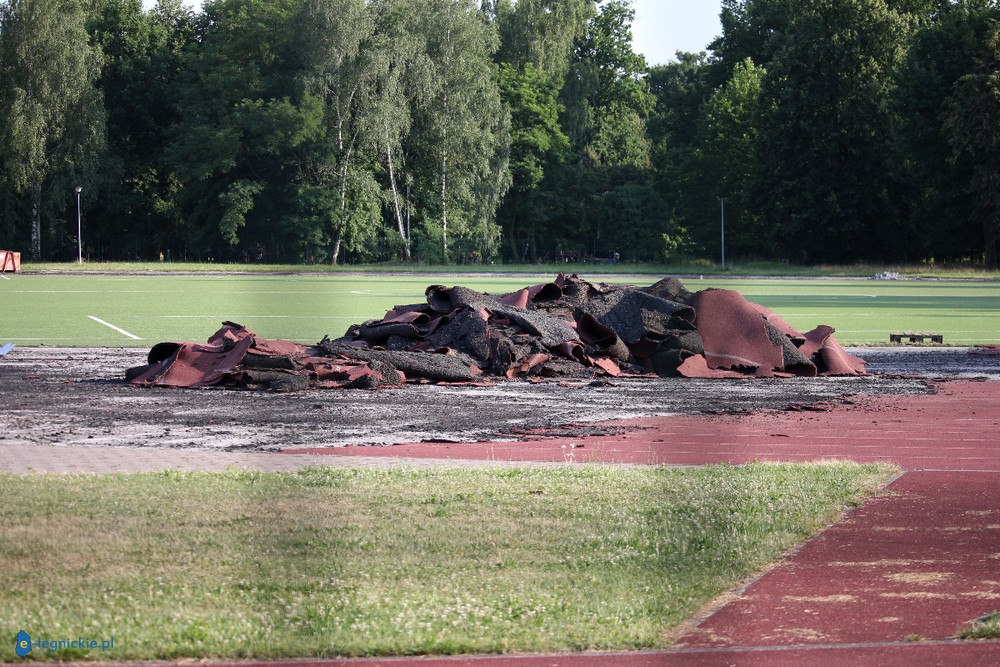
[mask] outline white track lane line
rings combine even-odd
[[[110,328],[124,335],[125,336],[134,340],[141,340],[143,339],[130,333],[118,327],[98,318],[94,316],[87,316],[92,320],[100,324]]]

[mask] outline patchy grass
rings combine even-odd
[[[990,614],[973,622],[969,627],[963,629],[959,634],[960,639],[973,640],[995,640],[1000,639],[1000,611],[995,611]]]
[[[885,466],[834,463],[808,466],[763,464],[741,467],[611,469],[590,467],[418,470],[310,469],[293,473],[166,473],[92,476],[0,476],[0,636],[13,637],[23,629],[34,639],[115,638],[114,650],[103,654],[95,650],[33,651],[29,658],[142,660],[206,657],[257,658],[527,652],[663,647],[668,633],[720,593],[731,588],[880,488],[895,469]],[[13,642],[0,642],[0,662],[15,660]]]

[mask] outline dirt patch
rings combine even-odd
[[[886,578],[899,583],[932,585],[945,583],[954,577],[954,574],[949,572],[905,572],[886,575]]]
[[[836,603],[854,603],[859,599],[855,596],[846,594],[841,594],[837,595],[815,596],[786,596],[782,599],[792,602],[813,603],[819,604]]]

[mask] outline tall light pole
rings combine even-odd
[[[80,202],[82,189],[79,185],[75,189],[77,200],[78,226],[78,263],[82,264],[82,238],[81,234],[82,230],[81,219],[81,206]]]
[[[725,198],[720,198],[721,216],[721,258],[722,270],[725,271],[726,269],[725,236]]]

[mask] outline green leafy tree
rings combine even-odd
[[[890,139],[892,119],[889,107],[893,83],[892,74],[904,53],[909,23],[882,0],[802,0],[797,3],[764,78],[761,125],[751,186],[752,199],[783,258],[799,261],[850,261],[858,259],[893,259],[904,255],[907,249],[898,243],[905,235],[899,205],[899,188]]]
[[[423,249],[427,257],[447,263],[452,260],[452,243],[457,240],[460,261],[479,261],[493,256],[499,248],[500,230],[495,221],[496,211],[509,186],[507,148],[509,144],[510,118],[500,98],[496,69],[491,58],[499,43],[495,27],[489,23],[485,14],[471,0],[421,0],[410,3],[414,34],[419,35],[430,64],[430,85],[425,95],[415,101],[409,151],[416,159],[414,186],[423,215],[422,233],[429,245]]]
[[[569,67],[571,55],[575,41],[585,33],[588,21],[594,15],[594,0],[518,0],[515,4],[509,0],[500,0],[495,7],[496,21],[499,27],[501,42],[496,57],[498,62],[505,63],[520,73],[530,65],[542,76],[560,86]]]
[[[721,86],[732,77],[734,69],[748,58],[766,69],[770,69],[770,63],[784,47],[784,43],[804,5],[797,0],[722,0],[720,16],[722,32],[708,47],[715,55],[713,85]],[[950,4],[953,0],[884,0],[880,4],[897,15],[910,17],[919,20],[927,20],[940,9]],[[831,16],[831,23],[839,23],[838,17]],[[850,29],[849,24],[843,24],[846,30]]]
[[[975,199],[968,186],[973,177],[974,163],[968,150],[953,158],[953,137],[943,123],[951,114],[951,104],[958,80],[975,71],[976,63],[994,21],[1000,19],[1000,8],[994,0],[965,0],[961,2],[943,2],[930,19],[924,22],[915,36],[897,75],[898,88],[893,101],[898,119],[894,133],[911,193],[912,225],[923,255],[939,261],[960,260],[983,255],[981,222]]]
[[[570,140],[572,156],[553,170],[547,189],[553,194],[553,215],[549,225],[550,244],[569,251],[610,257],[617,248],[627,257],[630,252],[618,242],[624,231],[605,216],[598,215],[601,197],[615,188],[631,185],[648,185],[651,173],[651,143],[646,122],[654,110],[655,100],[644,78],[646,67],[644,58],[633,51],[631,27],[635,12],[625,0],[612,0],[602,4],[577,44],[560,100],[564,107],[560,120],[564,132]]]
[[[352,250],[361,251],[377,234],[381,221],[380,205],[381,191],[372,168],[383,134],[380,106],[385,103],[378,86],[387,62],[374,43],[375,21],[364,0],[307,0],[302,7],[295,32],[303,69],[301,77],[305,95],[322,108],[322,120],[318,132],[303,145],[300,191],[305,210],[328,222],[325,232],[333,239],[331,258],[337,264],[345,238]],[[329,190],[336,196],[322,196]]]
[[[714,92],[704,106],[699,131],[701,150],[701,176],[708,187],[714,186],[714,197],[704,199],[712,205],[718,197],[724,199],[727,213],[728,242],[746,254],[764,258],[772,253],[767,243],[767,232],[762,228],[760,215],[747,205],[747,191],[754,168],[754,152],[759,136],[758,116],[765,71],[748,59],[736,67],[729,82]],[[717,227],[713,224],[708,227],[714,236]]]
[[[945,130],[950,139],[953,151],[951,161],[967,160],[971,169],[971,177],[966,187],[973,200],[976,214],[981,222],[985,263],[989,269],[999,268],[998,253],[1000,242],[1000,125],[997,121],[1000,116],[1000,21],[993,21],[975,62],[974,71],[960,78],[948,103],[948,114],[945,120]]]
[[[714,218],[717,187],[705,178],[702,142],[704,138],[701,129],[703,108],[713,92],[711,81],[712,64],[707,54],[679,52],[675,61],[651,69],[646,79],[655,98],[655,109],[649,120],[648,131],[652,147],[652,182],[664,200],[667,218],[680,226],[690,229],[692,237],[679,246],[685,250],[699,250],[709,244],[705,222]]]
[[[709,46],[716,58],[713,67],[712,81],[714,86],[721,86],[732,78],[735,68],[748,59],[766,68],[775,57],[790,27],[796,0],[722,0],[720,16],[722,32]]]
[[[714,90],[709,78],[711,66],[707,53],[678,52],[676,61],[650,68],[646,80],[655,101],[655,108],[649,122],[649,131],[655,145],[672,148],[696,143],[702,108]]]
[[[537,249],[539,237],[547,233],[546,224],[552,214],[552,194],[541,187],[547,171],[567,158],[569,142],[559,123],[559,115],[563,109],[559,97],[570,63],[575,41],[583,35],[594,12],[593,0],[521,0],[515,4],[507,0],[497,3],[495,10],[501,41],[496,58],[500,64],[500,85],[502,98],[511,115],[511,167],[512,185],[499,212],[499,220],[507,238],[509,255],[523,262]]]
[[[376,119],[379,135],[379,157],[383,195],[383,207],[396,233],[396,238],[404,260],[413,260],[414,225],[420,225],[415,187],[419,162],[413,152],[417,145],[410,138],[415,110],[432,95],[435,88],[434,66],[424,46],[424,41],[417,32],[409,3],[398,0],[374,0],[370,6],[377,23],[372,48],[379,56],[381,62],[377,86],[381,102]]]
[[[546,193],[540,190],[547,168],[563,159],[570,145],[559,124],[558,90],[554,81],[528,63],[520,73],[505,62],[500,69],[501,94],[512,115],[511,158],[512,187],[500,212],[500,221],[505,230],[511,254],[525,261],[521,248],[536,248],[539,234],[544,232],[544,224],[551,212],[547,206]]]
[[[85,26],[86,15],[80,0],[7,0],[0,3],[0,138],[3,178],[14,195],[24,199],[30,212],[30,254],[33,260],[42,259],[43,216],[64,209],[75,186],[83,186],[88,200],[93,198],[99,178],[94,168],[106,147],[105,117],[101,95],[95,84],[100,74],[101,52],[91,45]]]
[[[178,0],[160,0],[153,10],[144,13],[140,0],[97,0],[88,23],[89,32],[104,54],[105,63],[99,83],[104,96],[108,129],[108,156],[102,167],[107,183],[100,201],[90,208],[90,219],[98,223],[90,235],[96,238],[100,256],[131,256],[184,255],[184,242],[182,224],[173,207],[177,183],[163,158],[168,128],[180,119],[176,107],[164,101],[171,99],[171,89],[181,70],[181,52],[194,37],[195,21],[193,13]]]
[[[597,212],[597,216],[604,230],[613,230],[613,242],[612,257],[616,254],[629,261],[660,261],[675,254],[686,241],[686,231],[665,215],[666,204],[656,189],[649,185],[634,183],[627,183],[607,191],[600,197]]]
[[[191,242],[199,255],[222,260],[244,257],[259,244],[275,248],[300,248],[295,226],[286,225],[296,177],[291,151],[304,142],[316,126],[295,102],[297,65],[290,49],[294,14],[299,0],[213,0],[205,5],[194,46],[185,53],[185,70],[174,86],[182,117],[172,130],[173,138],[166,150],[167,159],[182,186],[177,195],[178,208],[191,226]]]

